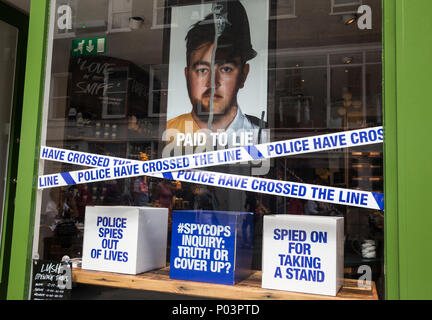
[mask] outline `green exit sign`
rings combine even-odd
[[[72,56],[80,56],[89,55],[104,54],[106,51],[106,36],[101,38],[76,39],[72,41]]]

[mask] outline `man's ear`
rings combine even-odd
[[[186,80],[188,79],[188,67],[185,67],[184,71]]]
[[[240,88],[243,88],[248,76],[250,70],[250,66],[249,64],[245,64],[243,68],[242,74],[241,77]]]

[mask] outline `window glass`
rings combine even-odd
[[[1,36],[0,49],[0,70],[2,70],[0,77],[0,126],[3,130],[0,134],[0,150],[3,150],[0,160],[0,237],[0,247],[1,249],[1,244],[3,225],[3,217],[7,176],[8,156],[11,122],[11,117],[13,104],[13,100],[17,46],[18,36],[18,29],[0,20],[0,32]]]
[[[381,0],[348,1],[303,1],[241,0],[249,20],[246,25],[238,11],[223,27],[237,31],[221,35],[215,47],[215,25],[207,23],[215,1],[201,0],[151,1],[115,0],[53,0],[52,33],[47,79],[49,95],[45,97],[45,118],[41,145],[135,160],[156,159],[232,147],[250,132],[253,144],[277,141],[382,125]],[[343,216],[345,220],[345,277],[359,279],[358,268],[365,263],[372,268],[372,278],[383,295],[383,212],[342,205],[332,205],[304,200],[159,179],[150,176],[106,181],[38,191],[34,252],[42,259],[81,258],[86,206],[163,206],[171,211],[179,209],[200,209],[226,211],[253,211],[255,223],[253,269],[261,269],[263,216],[269,214],[289,214]],[[383,192],[382,145],[349,148],[210,168],[204,170],[287,181],[377,192]],[[210,124],[212,132],[228,132],[228,141],[214,140],[205,145],[190,145],[180,137],[196,132],[206,131]],[[44,161],[40,170],[44,175],[85,169],[76,165]],[[356,10],[361,4],[372,8],[371,28],[365,28]],[[376,241],[376,253],[372,259],[362,256],[362,243],[366,240]],[[77,227],[77,231],[60,227],[71,220]],[[347,23],[347,14],[352,14],[354,21]]]

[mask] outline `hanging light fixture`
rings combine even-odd
[[[346,58],[345,56],[342,60],[344,64],[351,64],[353,62],[353,58],[352,57],[348,57],[348,55]]]
[[[348,15],[343,15],[342,18],[342,22],[346,25],[350,25],[356,21],[357,20],[357,16],[353,14],[346,14]]]

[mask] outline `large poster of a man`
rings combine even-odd
[[[263,142],[262,132],[267,120],[267,78],[268,56],[268,2],[263,0],[227,0],[207,4],[173,7],[172,12],[170,48],[167,118],[167,129],[173,129],[184,134],[191,134],[203,129],[213,132],[224,132],[237,134],[241,132],[253,132],[254,143]]]

